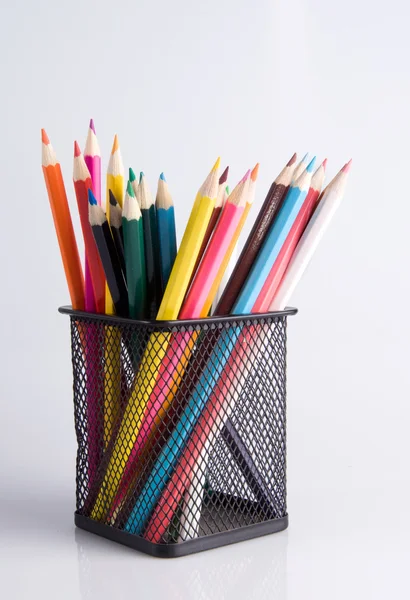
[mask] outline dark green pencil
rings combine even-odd
[[[110,227],[114,242],[124,275],[125,275],[125,265],[124,250],[123,241],[122,218],[122,211],[121,207],[117,201],[111,189],[109,191],[110,213]]]
[[[160,260],[160,253],[158,237],[156,210],[151,192],[145,177],[141,172],[140,180],[137,191],[138,195],[137,199],[141,210],[143,226],[146,267],[147,291],[147,315],[148,319],[155,319],[161,302],[163,293],[161,277]]]
[[[122,225],[124,240],[124,248],[128,294],[129,312],[131,318],[142,320],[146,318],[146,294],[147,292],[145,254],[142,215],[130,181],[128,181],[122,215]]]

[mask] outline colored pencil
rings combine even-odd
[[[147,290],[147,315],[148,319],[155,319],[161,302],[163,292],[161,278],[160,255],[158,235],[158,229],[155,204],[144,173],[141,172],[139,184],[137,190],[137,197],[141,210],[143,225],[146,268]]]
[[[98,495],[91,513],[92,518],[102,520],[109,509],[120,484],[125,466],[133,450],[149,398],[154,387],[161,363],[166,353],[171,333],[154,334],[149,341],[136,376],[118,433]],[[220,161],[219,157],[197,194],[171,274],[157,316],[158,320],[177,319],[204,235],[211,216],[216,199],[218,182],[218,172]]]
[[[102,207],[98,205],[91,188],[88,189],[89,212],[89,220],[94,238],[98,249],[116,312],[118,316],[128,317],[128,311],[127,290],[118,256],[116,250],[109,225]]]
[[[301,176],[291,185],[275,220],[264,239],[263,243],[254,262],[241,291],[240,295],[234,305],[233,310],[233,314],[244,314],[251,311],[253,306],[274,263],[277,258],[282,246],[286,239],[309,190],[312,174],[315,162],[314,157]]]
[[[107,170],[106,185],[106,217],[109,224],[111,223],[109,194],[110,190],[122,208],[122,204],[124,195],[124,168],[117,134],[115,135]],[[114,314],[114,307],[113,300],[110,293],[108,282],[106,288],[105,310],[106,314]]]
[[[214,209],[205,234],[194,268],[192,274],[190,284],[187,289],[189,289],[204,254],[206,248],[213,233],[219,218],[226,199],[225,191],[229,170],[229,166],[227,166],[223,172],[219,180],[218,191]]]
[[[129,180],[127,187],[122,214],[127,285],[128,290],[129,314],[132,319],[145,319],[146,315],[146,286],[145,255],[142,220],[141,212],[132,186]]]
[[[138,181],[136,176],[132,168],[129,168],[129,180],[133,189],[135,197],[136,197],[138,203]]]
[[[168,282],[169,278],[177,252],[177,247],[175,221],[174,207],[171,195],[164,175],[162,172],[159,178],[156,200],[156,208],[158,231],[160,254],[160,259],[162,286],[164,290]]]
[[[92,281],[93,293],[95,300],[97,312],[104,314],[105,304],[105,279],[104,272],[100,257],[90,226],[88,218],[88,190],[93,188],[90,174],[79,146],[75,141],[74,147],[73,178],[78,207],[85,246],[86,254]]]
[[[299,163],[295,167],[291,183],[293,183],[296,181],[306,168],[309,162],[309,153],[306,153],[305,155]]]
[[[168,525],[170,517],[178,503],[194,472],[195,464],[203,450],[205,444],[210,445],[219,433],[222,414],[227,419],[234,403],[229,397],[231,384],[238,390],[238,379],[237,371],[241,372],[240,379],[245,381],[251,360],[245,361],[247,368],[243,369],[243,355],[246,344],[238,343],[229,358],[221,378],[214,390],[194,430],[179,462],[163,494],[152,515],[144,537],[151,541],[158,542]],[[270,310],[282,310],[294,288],[299,280],[342,198],[347,174],[351,163],[347,163],[339,174],[323,192],[321,200],[306,229],[296,250],[290,266],[284,279],[284,284],[270,306]],[[127,528],[133,527],[137,524],[128,519]],[[252,468],[253,478],[257,470]],[[259,481],[255,480],[255,485],[259,488]],[[211,374],[207,373],[208,379]]]
[[[90,173],[94,194],[99,204],[101,204],[101,155],[94,124],[93,119],[90,120],[89,128],[84,151],[84,159]],[[96,312],[96,305],[94,297],[94,292],[92,283],[92,279],[88,263],[87,256],[85,256],[85,309],[89,312]]]
[[[319,167],[313,176],[308,193],[304,202],[281,249],[279,254],[265,282],[253,308],[253,312],[259,313],[268,312],[270,303],[267,299],[274,297],[280,283],[298,242],[312,215],[318,200],[325,176],[326,159]]]
[[[223,274],[219,269],[230,246],[232,237],[236,234],[239,224],[244,225],[242,217],[248,195],[250,170],[248,171],[229,197],[223,209],[192,285],[187,295],[179,315],[180,319],[198,318],[204,315],[207,309],[203,308],[215,279],[221,278]],[[125,481],[128,481],[128,475],[136,458],[139,454],[158,421],[163,419],[181,380],[197,337],[197,332],[175,333],[168,347],[167,355],[161,364],[155,386],[152,391],[142,423],[139,434],[136,439],[132,454],[124,473]],[[121,489],[114,502],[115,508],[123,497]]]
[[[215,315],[222,315],[229,314],[240,291],[249,273],[251,267],[258,253],[265,236],[277,214],[287,193],[293,174],[296,158],[296,154],[294,154],[282,171],[272,184],[270,188],[249,235],[234,269],[231,277],[215,310]]]
[[[343,198],[345,188],[348,174],[351,166],[351,161],[349,161],[323,191],[318,204],[297,246],[278,290],[271,303],[269,309],[272,310],[283,310],[299,282],[331,221]]]
[[[72,306],[75,310],[84,310],[85,306],[84,278],[79,254],[73,227],[60,165],[58,161],[54,150],[44,129],[41,129],[42,141],[42,167],[58,241],[71,300]]]
[[[111,190],[109,190],[109,196],[110,210],[111,220],[110,227],[114,242],[118,257],[120,261],[122,271],[125,276],[125,264],[124,249],[123,240],[122,217],[122,211],[120,206]]]

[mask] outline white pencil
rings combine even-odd
[[[286,306],[305,271],[318,246],[323,235],[341,202],[343,197],[348,174],[352,161],[350,160],[329,184],[322,193],[318,205],[309,222],[297,246],[278,290],[269,308],[270,311],[283,310]]]

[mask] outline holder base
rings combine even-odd
[[[271,520],[225,532],[213,534],[184,542],[168,544],[155,544],[143,538],[95,521],[78,513],[75,513],[75,525],[79,528],[155,557],[166,558],[175,558],[207,550],[282,531],[288,527],[288,516]]]

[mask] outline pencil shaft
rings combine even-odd
[[[256,219],[253,227],[249,235],[234,269],[230,279],[215,310],[215,315],[225,315],[230,313],[241,289],[247,277],[265,237],[280,208],[288,190],[288,186],[274,183],[271,186],[263,205]]]
[[[160,254],[162,286],[165,290],[174,263],[177,251],[175,224],[174,207],[172,206],[166,209],[157,208],[157,219]]]
[[[128,221],[127,219],[123,218],[124,245],[128,293],[129,309],[130,317],[134,319],[138,319],[142,320],[146,318],[146,289],[145,252],[143,234],[142,219]]]
[[[147,315],[149,319],[155,319],[159,308],[162,297],[162,291],[161,274],[159,257],[158,233],[157,229],[156,210],[154,204],[147,209],[141,209],[143,222],[144,240],[146,264],[147,290]]]
[[[108,222],[106,221],[101,225],[92,226],[92,230],[99,252],[104,269],[107,282],[117,315],[125,317],[128,316],[127,289],[124,280],[120,263],[118,258]]]
[[[54,165],[42,166],[47,189],[56,232],[72,305],[75,310],[84,310],[85,306],[85,299],[84,280],[79,253],[73,227],[63,179],[59,162]]]

